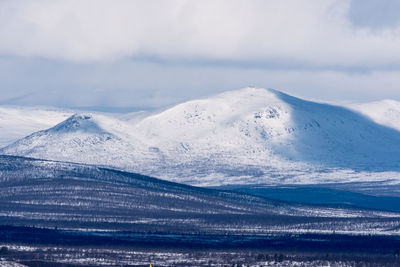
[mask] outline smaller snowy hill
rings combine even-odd
[[[393,100],[381,100],[383,101],[369,102],[371,103],[355,104],[349,107],[367,116],[377,123],[400,131],[400,102]]]
[[[114,118],[99,114],[89,113],[84,114],[75,114],[62,122],[49,129],[37,132],[17,141],[6,148],[7,154],[21,155],[21,154],[33,156],[39,158],[77,162],[94,163],[99,165],[114,166],[118,166],[122,168],[135,167],[135,155],[140,156],[145,146],[138,141],[132,138],[128,133],[131,131],[130,126]]]
[[[72,114],[68,111],[45,108],[26,108],[20,107],[0,106],[0,147],[8,145],[17,140],[37,131],[43,130],[53,126],[58,123],[59,123],[68,118]]]

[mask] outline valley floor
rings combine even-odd
[[[62,266],[66,267],[73,266],[148,266],[152,263],[152,266],[333,266],[399,266],[400,259],[393,254],[372,254],[350,253],[325,253],[270,250],[260,250],[238,249],[234,250],[186,249],[155,249],[121,248],[57,247],[11,246],[10,244],[10,248],[7,254],[1,255],[0,262],[0,266]]]
[[[2,227],[2,234],[0,240],[0,267],[12,262],[30,266],[147,266],[151,265],[156,266],[400,266],[400,238],[388,236],[315,235],[310,234],[302,235],[255,236],[229,235],[224,237],[211,235],[177,235],[152,233],[142,234],[127,232],[116,233],[70,232],[55,230],[20,227]]]

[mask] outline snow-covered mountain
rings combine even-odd
[[[146,116],[129,116],[119,119],[97,114],[86,114],[76,115],[48,130],[37,132],[2,149],[0,153],[66,161],[97,164],[116,167],[162,178],[197,185],[214,185],[236,183],[299,183],[365,181],[400,180],[400,134],[397,130],[380,125],[359,113],[342,107],[307,101],[270,89],[247,88],[240,90],[227,92],[208,98],[185,102],[164,111]]]
[[[345,108],[302,100],[271,89],[269,90],[250,88],[242,90],[224,93],[211,98],[187,102],[174,107],[163,112],[146,118],[135,125],[141,136],[154,147],[161,149],[175,158],[181,156],[183,160],[194,153],[198,156],[202,154],[208,159],[212,155],[218,155],[218,161],[226,160],[229,165],[233,157],[246,161],[265,163],[267,157],[268,161],[277,160],[284,160],[317,163],[330,166],[341,167],[364,167],[374,162],[382,165],[395,167],[398,163],[391,160],[394,155],[399,155],[400,150],[392,144],[399,144],[400,134],[396,131],[382,127],[359,115]]]
[[[24,137],[33,132],[43,130],[53,126],[58,123],[66,119],[73,114],[70,112],[62,110],[41,108],[27,108],[7,106],[8,107],[2,106],[0,109],[0,147],[6,146],[19,139]]]

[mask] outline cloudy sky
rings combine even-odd
[[[392,98],[400,101],[400,6],[400,1],[396,0],[170,0],[125,1],[121,0],[72,0],[68,1],[40,0],[0,0],[0,105],[43,105],[65,107],[91,107],[97,109],[128,110],[138,108],[158,108],[189,99],[249,86],[273,88],[306,98],[342,102],[359,102]]]

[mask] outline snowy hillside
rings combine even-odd
[[[368,103],[352,105],[351,108],[362,113],[370,118],[377,123],[393,128],[400,131],[400,102],[393,100],[382,100],[384,101],[379,101]]]
[[[22,138],[33,132],[46,129],[68,118],[72,114],[66,111],[64,111],[39,108],[4,107],[0,107],[0,147],[10,144],[18,139]]]
[[[175,181],[200,185],[214,185],[238,183],[305,183],[400,180],[399,172],[400,168],[400,132],[380,125],[357,113],[346,108],[302,100],[271,89],[246,88],[241,90],[227,92],[208,98],[186,102],[156,114],[135,116],[126,116],[123,120],[96,114],[87,114],[75,115],[56,126],[47,130],[35,133],[3,149],[0,153],[66,161],[89,163],[111,166]]]

